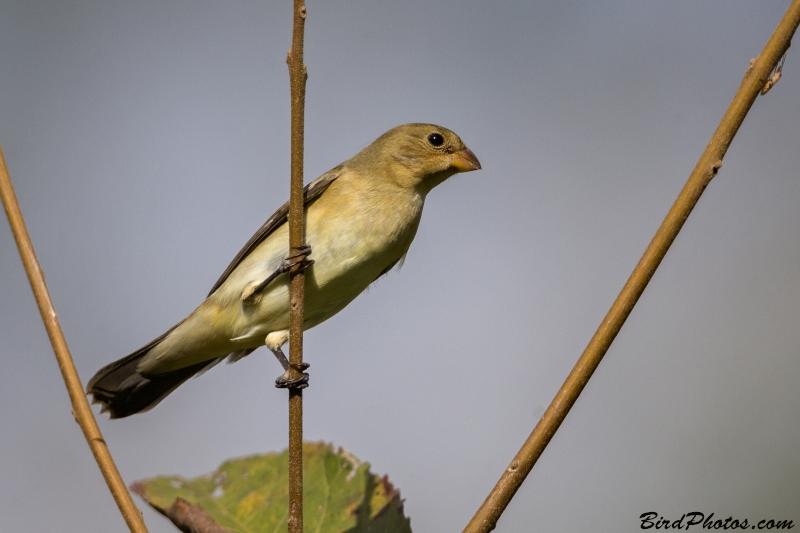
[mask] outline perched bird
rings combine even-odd
[[[213,366],[226,357],[233,363],[264,344],[275,354],[286,372],[276,380],[276,387],[306,387],[309,375],[293,380],[289,378],[289,364],[281,349],[289,337],[289,270],[298,263],[305,267],[305,302],[304,329],[312,328],[338,313],[372,283],[403,260],[416,233],[427,193],[452,175],[482,168],[477,158],[451,130],[430,124],[404,124],[388,131],[350,159],[322,175],[304,188],[307,246],[290,256],[287,216],[288,202],[276,211],[241,250],[215,284],[206,300],[186,319],[141,349],[100,369],[88,383],[87,391],[114,419],[149,410],[190,377]],[[305,259],[313,252],[314,261]]]

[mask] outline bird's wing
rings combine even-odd
[[[242,261],[248,255],[261,243],[288,219],[289,202],[287,201],[273,214],[251,238],[237,254],[210,291],[209,296],[219,288]],[[339,176],[342,169],[341,165],[327,172],[304,187],[304,205],[308,205],[322,194]]]

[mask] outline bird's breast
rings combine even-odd
[[[406,253],[416,233],[422,209],[422,199],[411,195],[394,195],[380,194],[365,194],[357,200],[343,203],[331,202],[319,210],[309,209],[307,220],[307,241],[312,247],[312,257],[315,261],[311,280],[321,289],[333,283],[343,285],[340,290],[361,292],[382,272]]]

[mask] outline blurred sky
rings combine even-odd
[[[430,194],[417,238],[401,271],[390,273],[339,315],[306,334],[306,360],[311,362],[311,386],[305,394],[305,437],[345,447],[400,486],[414,532],[461,531],[542,414],[608,309],[697,161],[740,82],[750,58],[757,56],[788,5],[788,0],[661,2],[308,1],[305,54],[309,72],[306,119],[306,181],[353,155],[385,130],[405,122],[433,122],[455,130],[479,157],[484,170],[454,177]],[[0,1],[0,142],[64,331],[84,383],[101,366],[142,346],[190,313],[248,238],[288,196],[289,104],[286,53],[290,43],[291,2]],[[712,182],[581,398],[498,524],[498,531],[634,531],[640,514],[651,510],[674,520],[691,511],[754,521],[800,517],[800,50],[791,49],[779,84],[754,106]],[[121,532],[126,530],[70,411],[68,398],[5,220],[0,235],[0,531]],[[185,384],[150,413],[99,423],[126,482],[162,474],[201,475],[231,457],[286,448],[286,393],[272,387],[280,366],[265,349],[232,366],[223,365]],[[165,519],[144,508],[151,533],[175,531]]]

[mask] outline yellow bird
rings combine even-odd
[[[389,130],[349,160],[322,175],[304,188],[307,248],[289,256],[288,202],[278,209],[241,250],[215,284],[206,300],[186,319],[141,349],[100,369],[87,385],[87,391],[111,418],[121,418],[150,409],[190,377],[213,366],[226,357],[233,363],[264,344],[275,354],[286,372],[276,380],[276,387],[307,387],[308,375],[295,380],[289,379],[289,364],[281,349],[289,337],[289,272],[296,263],[306,268],[304,329],[312,328],[339,312],[370,285],[404,258],[417,231],[427,193],[455,173],[481,169],[478,159],[451,130],[431,124],[405,124]],[[313,251],[314,261],[305,259]]]

